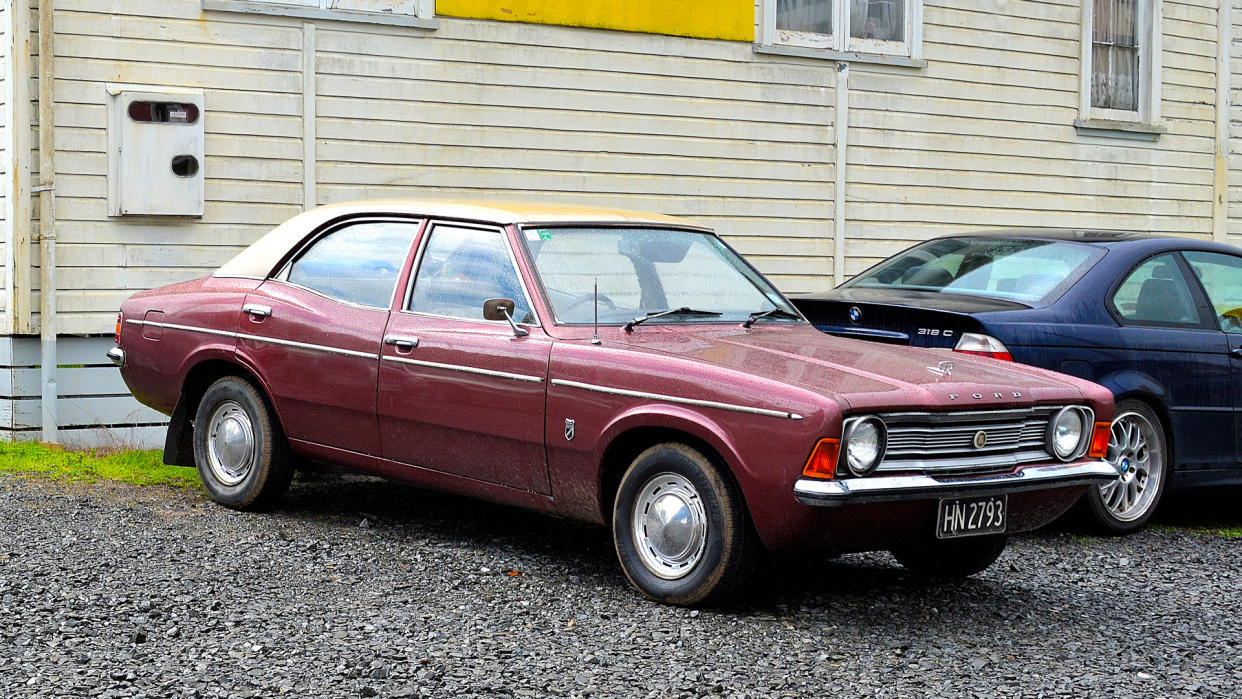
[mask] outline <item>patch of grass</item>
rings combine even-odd
[[[196,488],[201,487],[196,471],[188,468],[163,464],[161,450],[115,450],[69,451],[57,445],[26,443],[0,442],[0,472],[29,474],[50,478],[92,482],[100,480],[117,481],[141,486],[166,485],[182,488]]]
[[[1213,535],[1231,539],[1242,539],[1242,527],[1221,527],[1206,525],[1187,525],[1155,524],[1150,526],[1151,530],[1177,533],[1178,532],[1188,532],[1195,535]]]

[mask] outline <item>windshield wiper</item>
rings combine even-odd
[[[649,313],[644,316],[636,318],[626,323],[624,327],[624,331],[632,332],[633,328],[642,323],[655,318],[672,315],[716,316],[723,315],[719,312],[700,310],[687,307],[681,307],[657,312]]]
[[[750,314],[747,319],[742,323],[742,327],[749,328],[757,321],[769,317],[780,317],[801,320],[801,316],[779,307],[775,307],[766,311],[758,311]]]

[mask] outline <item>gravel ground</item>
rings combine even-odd
[[[278,512],[242,515],[212,504],[203,494],[111,484],[71,484],[0,475],[0,697],[138,697],[699,696],[948,695],[1237,696],[1242,693],[1242,540],[1184,526],[1240,526],[1237,495],[1169,507],[1161,525],[1129,539],[1098,539],[1061,529],[1019,537],[995,566],[971,580],[936,587],[913,580],[885,554],[845,556],[831,561],[770,560],[744,602],[728,608],[696,611],[650,604],[627,586],[605,530],[363,478],[325,479],[296,483]]]

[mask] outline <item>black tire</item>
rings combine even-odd
[[[950,539],[936,539],[926,540],[917,545],[891,552],[903,566],[919,576],[936,579],[951,579],[964,578],[984,570],[997,560],[1007,545],[1007,536],[1002,534]]]
[[[739,490],[722,468],[697,450],[681,443],[663,443],[649,448],[635,458],[621,480],[613,507],[613,532],[616,551],[627,578],[642,594],[656,601],[684,606],[719,603],[739,591],[748,579],[758,547]],[[660,511],[686,514],[673,529],[658,529],[654,516],[649,520],[646,515]],[[702,535],[696,535],[695,523],[701,524]]]
[[[196,467],[208,492],[214,500],[230,508],[241,510],[261,509],[274,503],[287,489],[293,474],[292,458],[282,431],[262,393],[251,382],[236,376],[226,376],[211,384],[200,400],[193,425],[193,450]]]
[[[1104,486],[1091,486],[1082,501],[1091,525],[1102,534],[1125,535],[1142,529],[1152,517],[1165,491],[1169,475],[1169,449],[1163,426],[1155,412],[1143,401],[1124,399],[1117,403],[1111,432],[1107,459],[1116,467],[1123,463],[1126,471],[1115,481]],[[1128,507],[1126,498],[1135,497]],[[1138,441],[1126,438],[1135,435]]]

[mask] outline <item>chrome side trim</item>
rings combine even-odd
[[[223,331],[193,326],[130,319],[125,322],[137,325],[144,325],[169,329],[181,330],[237,339],[243,339],[323,352],[369,359],[379,359],[378,354],[286,340],[230,331]]]
[[[1119,473],[1110,463],[1098,461],[1033,466],[1009,474],[972,477],[939,478],[923,475],[886,476],[828,480],[801,478],[794,483],[794,494],[800,502],[807,505],[833,507],[852,504],[913,500],[926,500],[967,495],[1001,494],[1081,485],[1102,484],[1116,479]]]
[[[124,368],[126,362],[126,358],[124,350],[119,347],[113,347],[106,352],[107,357],[115,366]]]
[[[544,379],[540,377],[486,369],[461,365],[440,363],[385,355],[381,359],[389,361],[419,366],[501,378],[533,383],[542,383]]]
[[[711,401],[686,398],[653,393],[614,388],[560,379],[554,379],[550,382],[554,385],[576,388],[607,394],[647,399],[701,407],[708,407],[737,412],[796,420],[804,419],[802,415],[795,413]]]

